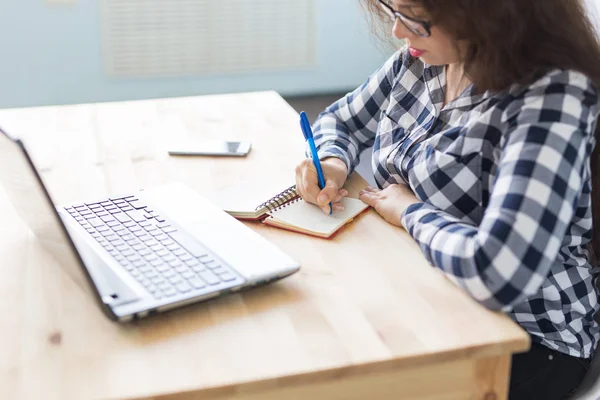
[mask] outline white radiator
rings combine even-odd
[[[316,65],[316,19],[315,0],[102,0],[103,55],[107,76],[118,77],[173,76],[221,74],[303,68]]]

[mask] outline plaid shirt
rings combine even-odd
[[[374,147],[372,165],[377,183],[382,188],[395,183],[407,183],[421,202],[410,206],[402,215],[402,224],[421,247],[426,259],[479,302],[490,309],[504,311],[532,335],[533,341],[576,357],[591,357],[600,335],[600,329],[593,316],[598,309],[598,293],[593,282],[599,271],[590,265],[586,244],[591,240],[591,207],[590,155],[595,144],[593,133],[600,107],[596,91],[587,77],[574,71],[553,70],[529,87],[515,85],[502,92],[477,94],[472,85],[457,99],[442,108],[445,85],[445,67],[430,66],[400,50],[359,88],[327,108],[316,121],[314,130],[320,158],[335,156],[342,159],[352,172],[359,161],[359,154],[368,147]]]

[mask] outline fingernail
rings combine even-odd
[[[348,195],[348,191],[344,189],[341,191],[342,196],[343,195],[344,196]]]
[[[320,195],[319,197],[318,195],[317,201],[322,204],[323,203],[327,202],[328,200],[327,196],[325,195]]]

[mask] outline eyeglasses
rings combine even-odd
[[[429,37],[431,34],[431,24],[423,21],[417,20],[413,18],[407,16],[395,10],[394,9],[389,0],[378,0],[381,7],[386,14],[394,21],[398,18],[408,30],[414,34],[421,37]]]

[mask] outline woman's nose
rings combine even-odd
[[[399,40],[410,38],[414,36],[416,36],[410,31],[409,31],[399,18],[396,18],[393,27],[392,31],[393,35],[396,39],[401,39]]]

